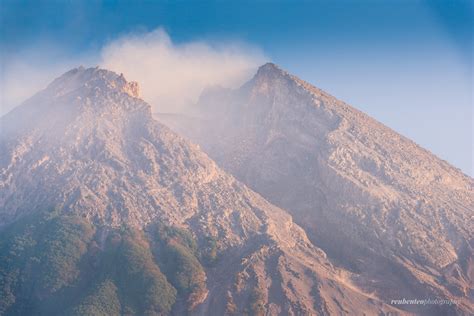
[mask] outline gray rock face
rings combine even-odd
[[[316,245],[322,248],[337,265],[353,272],[352,280],[363,290],[386,302],[399,297],[412,298],[438,297],[456,300],[458,313],[474,314],[473,282],[474,212],[474,180],[414,143],[359,111],[271,64],[267,64],[261,67],[253,79],[237,90],[214,89],[204,92],[192,116],[157,114],[160,120],[198,144],[222,167],[274,204],[288,211]],[[424,306],[403,306],[407,310],[429,315],[437,311]]]
[[[364,312],[371,314],[404,312],[355,285],[353,273],[333,266],[328,260],[325,253],[311,243],[304,232],[285,211],[271,204],[223,171],[196,146],[191,144],[152,118],[149,105],[138,97],[138,86],[107,70],[77,68],[63,75],[45,89],[5,116],[0,119],[0,226],[8,225],[27,213],[54,207],[62,211],[82,215],[93,223],[113,226],[128,225],[143,227],[157,221],[188,229],[199,241],[211,236],[216,239],[220,260],[206,271],[208,292],[190,313],[198,315],[242,314],[262,305],[269,315],[295,315],[338,314],[346,312]],[[253,171],[258,165],[249,165]]]

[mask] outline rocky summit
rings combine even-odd
[[[388,303],[398,299],[444,299],[453,304],[449,307],[440,305],[400,304],[398,308],[421,315],[474,314],[474,191],[474,180],[446,162],[358,110],[272,64],[263,65],[251,80],[237,90],[216,88],[205,91],[190,115],[156,113],[159,119],[203,148],[221,167],[274,204],[287,211],[305,231],[313,244],[321,248],[335,265],[350,272],[352,285],[361,292],[370,294],[373,299]],[[344,310],[349,314],[363,314],[352,310]]]
[[[387,293],[402,294],[409,284],[416,293],[434,293],[460,299],[461,305],[442,307],[441,312],[467,311],[472,307],[466,299],[467,270],[470,266],[468,237],[472,234],[467,218],[472,196],[467,195],[471,180],[416,146],[361,114],[271,66],[264,66],[250,83],[243,87],[244,98],[233,99],[233,92],[219,92],[219,96],[227,97],[229,114],[240,113],[240,119],[232,122],[226,134],[223,125],[215,125],[223,139],[207,139],[203,146],[225,168],[236,175],[238,179],[224,171],[200,149],[154,119],[149,105],[139,97],[138,85],[113,72],[97,68],[78,68],[65,73],[46,88],[0,119],[0,315],[269,315],[408,314],[407,309],[389,303]],[[370,274],[368,267],[384,259],[394,266],[401,279],[397,282],[384,266]],[[396,141],[401,142],[395,156],[390,156],[383,150]],[[311,235],[310,239],[282,207],[287,208]],[[417,173],[411,174],[406,170],[413,160],[419,165]],[[203,96],[203,101],[213,112],[212,95]],[[425,197],[411,209],[414,193]],[[200,126],[197,142],[210,131]],[[442,209],[433,196],[443,196]],[[223,108],[216,112],[221,118],[228,110]],[[331,259],[315,242],[331,252]],[[419,156],[409,158],[409,150],[414,150]],[[242,180],[262,194],[254,193]],[[262,195],[280,206],[271,205]],[[365,123],[357,127],[356,119]]]

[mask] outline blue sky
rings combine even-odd
[[[42,1],[0,0],[0,39],[2,78],[8,75],[5,70],[13,58],[59,61],[94,55],[115,38],[134,32],[146,32],[162,27],[176,44],[197,40],[212,43],[235,41],[249,44],[262,50],[269,60],[376,118],[469,174],[473,175],[473,99],[472,84],[473,62],[473,6],[471,1],[364,0],[356,1],[108,1]]]

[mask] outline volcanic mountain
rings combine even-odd
[[[325,92],[289,74],[273,64],[266,64],[260,68],[254,78],[239,89],[212,88],[204,93],[190,115],[157,114],[160,120],[198,144],[224,169],[274,204],[288,211],[306,232],[313,243],[325,251],[336,265],[353,273],[353,280],[357,287],[385,302],[400,298],[411,299],[445,299],[455,303],[458,314],[474,314],[474,206],[473,179],[403,136]],[[406,305],[398,307],[424,315],[443,314],[439,306]]]
[[[0,120],[0,315],[240,315],[251,314],[255,315],[404,314],[402,310],[356,284],[358,274],[333,265],[322,250],[312,244],[304,232],[284,210],[273,205],[220,168],[201,150],[152,118],[151,107],[139,97],[138,85],[112,72],[97,68],[85,69],[81,67],[67,72]],[[256,157],[249,170],[263,183],[274,183],[277,171],[291,176],[271,197],[284,193],[275,202],[285,206],[300,187],[299,203],[287,204],[294,213],[306,205],[302,213],[322,236],[330,230],[347,225],[348,217],[341,216],[336,226],[328,205],[338,206],[349,202],[348,191],[359,197],[360,204],[379,201],[352,183],[347,175],[327,174],[335,177],[333,187],[316,194],[310,193],[306,182],[319,166],[292,174],[291,165],[281,154],[259,169],[268,156]],[[449,212],[446,201],[446,221],[452,219],[449,238],[439,243],[440,251],[419,258],[436,261],[443,254],[445,259],[441,264],[451,272],[444,273],[461,292],[468,276],[457,252],[468,233],[455,230],[468,225],[456,222],[463,212]],[[295,163],[315,160],[309,156],[301,156],[301,146],[312,141],[293,128],[298,120],[310,125],[323,137],[323,121],[329,119],[335,127],[342,123],[321,106],[314,108],[315,113],[327,113],[320,117],[286,117],[294,123],[287,128],[301,136],[300,142],[287,150],[295,149]],[[263,100],[280,86],[272,87],[260,73],[255,81],[262,81],[254,96]],[[366,227],[357,215],[362,212],[355,203],[353,229],[359,229],[362,237]],[[380,256],[403,248],[387,240],[373,238],[367,241],[382,240],[387,246]],[[302,173],[308,174],[298,186],[287,192],[282,192]],[[244,155],[256,153],[256,149],[239,145],[234,151]],[[459,181],[459,174],[452,170],[449,178],[441,178],[435,181]],[[338,242],[354,232],[337,229]],[[281,134],[273,134],[273,147],[285,140]],[[255,120],[260,121],[270,103],[264,103]],[[301,96],[310,99],[296,81],[291,81]],[[317,216],[328,223],[327,228],[318,228]],[[217,157],[226,167],[227,147],[223,148],[224,157]],[[416,268],[415,262],[394,262],[398,264]],[[341,200],[334,193],[337,184],[341,185]],[[437,271],[435,267],[424,273],[430,277]],[[443,311],[456,312],[455,307],[443,307]],[[334,214],[346,214],[341,205]],[[291,80],[281,75],[275,82]],[[328,204],[320,204],[324,192]],[[421,213],[430,200],[418,207]],[[376,226],[373,232],[386,237]],[[244,89],[253,91],[254,81]],[[388,194],[381,185],[380,196]],[[323,184],[318,176],[311,181]],[[277,161],[285,163],[273,170]],[[311,204],[319,207],[312,214]],[[248,182],[258,189],[260,183]],[[243,180],[248,176],[235,172]],[[462,197],[464,187],[456,191]],[[374,168],[367,159],[365,166]],[[353,243],[361,242],[358,234]],[[449,165],[438,163],[449,171]],[[317,173],[330,172],[329,167]],[[459,244],[450,243],[456,237]]]

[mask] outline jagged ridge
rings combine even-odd
[[[354,287],[349,272],[334,268],[320,249],[312,245],[301,228],[294,224],[286,212],[274,206],[223,171],[201,151],[152,118],[149,105],[137,97],[138,86],[127,82],[121,75],[97,68],[78,68],[67,73],[55,81],[47,88],[1,119],[2,132],[0,138],[0,224],[6,229],[23,218],[55,207],[60,214],[78,217],[95,226],[93,241],[102,244],[109,237],[107,232],[125,227],[143,231],[157,224],[188,231],[202,247],[210,237],[216,241],[216,264],[206,268],[207,282],[201,294],[193,299],[192,307],[179,299],[175,307],[178,314],[190,307],[195,314],[221,315],[227,312],[238,314],[265,309],[271,314],[297,314],[334,313],[357,310],[378,313],[398,310]],[[113,295],[116,290],[114,280],[99,286],[94,293]],[[84,243],[89,251],[92,244],[90,240]]]

